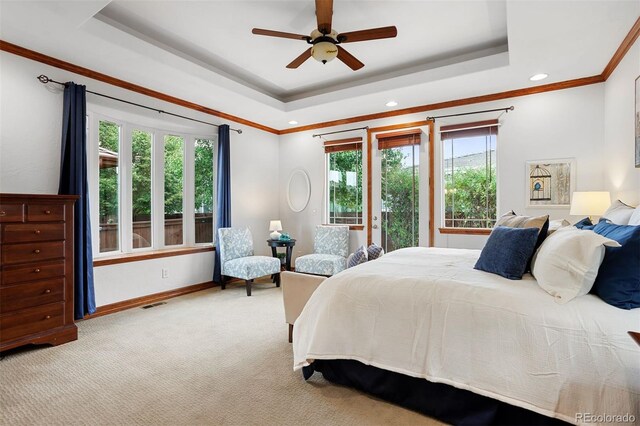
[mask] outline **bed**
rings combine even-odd
[[[568,423],[603,422],[612,418],[584,416],[634,416],[632,422],[640,417],[640,348],[626,332],[640,329],[640,310],[622,310],[606,304],[595,295],[586,295],[561,306],[538,286],[532,275],[526,274],[520,282],[472,269],[481,251],[474,250],[423,248],[408,248],[395,251],[375,260],[344,271],[324,281],[312,295],[295,323],[293,334],[294,370],[304,370],[308,377],[315,369],[334,382],[352,385],[396,402],[404,402],[388,395],[397,395],[400,389],[381,391],[367,388],[381,383],[376,374],[384,376],[384,387],[431,386],[415,391],[451,399],[477,397],[542,415],[551,422],[555,418]],[[436,416],[458,424],[456,418]],[[415,409],[421,409],[411,404],[403,404]]]

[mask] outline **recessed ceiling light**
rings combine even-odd
[[[544,73],[540,73],[532,76],[530,78],[531,81],[539,81],[547,78],[548,76],[549,75]]]
[[[288,124],[293,125],[299,124],[298,123],[298,122],[294,120],[292,120],[288,122]]]
[[[398,102],[396,101],[390,101],[386,103],[386,106],[389,107],[393,107],[398,105]]]

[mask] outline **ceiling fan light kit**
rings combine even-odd
[[[316,8],[317,28],[312,31],[310,36],[256,28],[252,30],[252,34],[300,40],[304,40],[312,46],[287,65],[287,68],[295,69],[311,57],[324,64],[337,58],[355,71],[361,68],[365,65],[344,49],[340,44],[396,37],[397,31],[395,26],[384,27],[343,33],[338,33],[332,29],[333,0],[315,0]]]

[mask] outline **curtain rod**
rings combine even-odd
[[[88,90],[85,92],[113,100],[142,108],[157,112],[161,114],[164,114],[208,125],[219,127],[220,125],[200,120],[177,114],[165,111],[155,108],[133,102],[96,92]],[[59,85],[66,86],[65,84],[54,80],[44,75],[41,75],[36,78],[42,83],[46,84],[51,82]],[[242,130],[230,128],[230,130],[242,135]]]
[[[369,129],[368,125],[364,127],[342,130],[336,131],[312,135],[312,137],[320,137],[322,136],[334,134],[348,132],[358,130],[362,130]]]
[[[443,118],[461,116],[477,114],[491,112],[503,111],[506,113],[515,109],[514,105],[509,107],[494,109],[478,111],[462,113],[446,115],[438,116],[427,117],[426,120],[429,121],[434,121],[439,118]]]

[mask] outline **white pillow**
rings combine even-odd
[[[532,262],[532,273],[541,287],[555,298],[557,303],[564,304],[575,298],[589,293],[595,281],[599,267],[603,260],[605,253],[605,246],[616,247],[621,246],[616,241],[609,239],[590,230],[581,230],[572,226],[560,229],[548,237],[538,250]]]
[[[563,219],[560,219],[556,220],[550,220],[548,229],[547,234],[548,237],[550,235],[561,228],[563,228],[572,225],[567,220]]]
[[[640,205],[638,205],[635,209],[631,216],[629,220],[628,225],[632,225],[636,226],[640,225]]]
[[[635,208],[625,204],[619,200],[615,200],[611,205],[605,212],[602,217],[608,219],[613,223],[619,225],[628,225],[631,217],[635,210]]]

